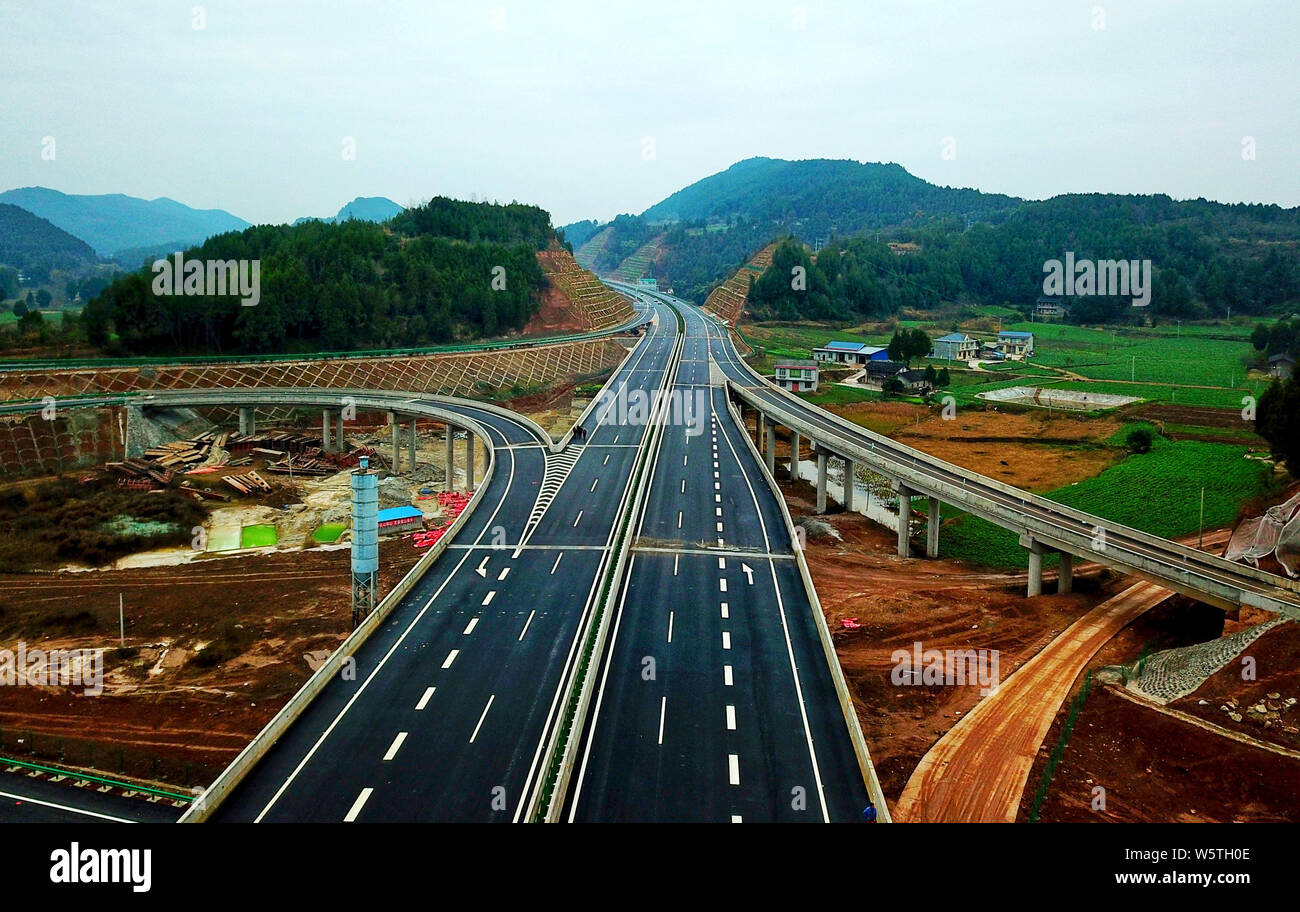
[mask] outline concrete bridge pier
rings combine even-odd
[[[455,483],[454,452],[453,446],[454,440],[454,428],[449,422],[445,427],[444,439],[445,443],[445,487],[447,491],[455,491]]]
[[[895,486],[899,501],[898,508],[898,538],[897,551],[899,558],[910,558],[910,520],[912,491],[901,483]]]
[[[756,413],[756,445],[760,454],[764,453],[764,446],[766,438],[766,427],[767,423],[765,415],[761,412]]]
[[[252,435],[256,433],[255,410],[251,407],[239,407],[239,433],[242,435]]]
[[[1029,553],[1028,583],[1027,596],[1032,598],[1042,594],[1042,561],[1043,555],[1047,549],[1040,542],[1031,540],[1028,547]]]
[[[391,434],[391,464],[390,466],[392,473],[397,474],[401,472],[401,451],[399,443],[399,423],[395,413],[389,412],[387,416]]]
[[[327,408],[322,411],[322,450],[326,453],[334,452],[335,448],[332,446],[331,433],[331,410]]]
[[[144,418],[143,407],[137,404],[127,404],[125,408],[125,425],[123,446],[125,459],[142,457],[146,449],[142,432]]]
[[[474,434],[467,430],[466,433],[466,481],[465,492],[472,492],[475,488],[475,458],[476,440]]]
[[[939,554],[940,502],[936,497],[929,497],[927,523],[926,555],[929,559],[937,558]]]
[[[1061,550],[1060,555],[1058,582],[1058,594],[1067,594],[1072,592],[1073,562],[1073,554]]]
[[[815,449],[816,457],[817,472],[816,495],[816,512],[821,514],[826,512],[827,500],[827,452],[819,446]]]
[[[846,457],[841,457],[844,471],[843,492],[843,507],[846,512],[852,512],[854,508],[855,484],[854,473],[855,463]]]
[[[791,480],[796,480],[798,476],[798,472],[799,454],[801,446],[801,441],[800,434],[796,431],[791,430],[790,459],[789,469]]]
[[[765,444],[765,456],[766,466],[769,473],[775,476],[775,426],[770,420],[766,423]]]
[[[416,418],[411,418],[408,425],[408,471],[414,471],[416,464]]]

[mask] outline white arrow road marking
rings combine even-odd
[[[485,556],[475,571],[481,577],[485,579],[487,575],[486,566],[491,556]]]
[[[746,564],[742,564],[742,571],[746,576],[749,585],[753,586],[753,569]]]

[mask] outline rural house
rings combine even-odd
[[[979,347],[979,341],[963,333],[952,333],[934,340],[931,358],[969,361],[976,357]]]
[[[818,366],[816,361],[803,359],[783,359],[776,362],[774,379],[778,385],[793,392],[816,391],[818,387]]]
[[[887,349],[858,342],[833,341],[813,351],[813,357],[817,362],[851,365],[861,365],[873,360],[886,360],[888,356]]]
[[[1014,360],[1023,360],[1032,356],[1034,352],[1034,337],[1032,332],[1010,331],[1000,331],[998,335],[998,345],[1005,357]]]
[[[1063,299],[1058,297],[1040,296],[1035,303],[1035,316],[1046,319],[1053,318],[1064,318],[1068,312],[1068,303]]]
[[[1292,376],[1295,362],[1295,358],[1288,353],[1281,353],[1268,356],[1268,373],[1270,377],[1278,379],[1287,379]]]

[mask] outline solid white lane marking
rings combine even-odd
[[[735,706],[730,704],[725,706],[726,716],[726,726],[728,730],[737,730],[736,721]]]
[[[497,591],[493,590],[488,593],[485,597],[482,603],[483,606],[487,606],[491,603],[495,596],[496,592]]]
[[[503,581],[509,573],[510,569],[511,568],[507,567],[502,569],[501,573],[498,576],[498,581]]]
[[[724,665],[724,686],[733,686],[733,670],[731,665]]]
[[[441,666],[444,670],[450,667],[458,655],[459,651],[458,649],[452,649]]]
[[[486,705],[470,738],[469,743],[473,744],[486,716],[495,698],[494,694],[489,697]]]
[[[572,526],[576,527],[581,519],[583,514],[583,510],[580,510]]]
[[[721,606],[721,616],[724,620],[729,618],[729,604],[726,602],[722,602],[720,608]]]
[[[725,650],[731,650],[731,644],[730,633],[726,631],[722,631],[722,648]]]
[[[373,788],[367,787],[362,789],[359,795],[344,818],[344,822],[354,822],[368,799],[373,792]]]
[[[663,740],[664,723],[666,712],[666,696],[661,699],[661,713],[659,722],[658,739],[658,744],[662,746]]]
[[[476,617],[470,620],[463,632],[463,635],[469,635],[476,627],[479,619]]]
[[[21,795],[0,791],[0,796],[22,802],[56,809],[99,819],[122,823],[135,823],[136,821],[55,803]]]
[[[418,711],[425,709],[436,690],[436,687],[430,686],[425,691],[414,709]]]
[[[535,615],[535,610],[531,611],[521,632],[518,638],[519,642],[523,639]]]
[[[391,761],[395,756],[403,743],[407,737],[408,732],[399,732],[383,757],[383,761]]]
[[[738,758],[738,754],[728,754],[729,783],[734,786],[740,785],[740,779]]]
[[[667,635],[667,642],[671,645],[673,632],[674,616],[674,612],[670,610]]]
[[[553,575],[564,554],[565,553],[561,551],[557,556],[552,568],[551,569],[550,574]]]

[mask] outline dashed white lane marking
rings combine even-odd
[[[555,571],[563,556],[564,552],[561,551],[557,556],[550,573],[552,576],[555,572]]]
[[[399,732],[383,757],[383,761],[391,761],[396,755],[401,746],[407,737],[408,732]]]
[[[718,479],[720,476],[718,471],[714,471],[713,475],[714,479]]]
[[[734,786],[740,786],[740,780],[738,754],[728,754],[729,783]]]
[[[493,590],[488,593],[485,597],[482,603],[483,606],[487,606],[491,603],[495,596],[496,592],[497,591]]]
[[[681,493],[684,494],[685,490],[686,482],[684,478],[681,483]]]
[[[729,606],[727,602],[722,602],[720,608],[721,606],[721,616],[724,620],[729,618]]]
[[[480,730],[484,720],[495,698],[495,694],[489,696],[489,698],[468,743],[473,744]]]
[[[679,511],[677,524],[677,528],[680,529],[682,528],[683,518],[683,511]]]
[[[415,710],[420,711],[425,709],[436,690],[436,687],[431,686],[426,689],[415,707]]]
[[[724,686],[733,686],[733,671],[731,665],[724,665]]]
[[[674,567],[673,574],[675,577],[678,575],[679,563],[680,555],[675,553],[674,558]]]
[[[727,580],[724,578],[720,578],[719,583],[720,591],[724,592],[728,591],[727,588]]]
[[[731,644],[730,633],[726,631],[722,631],[722,648],[725,650],[731,650]]]
[[[581,519],[583,514],[583,510],[580,510],[575,519],[573,526],[576,527]]]
[[[715,481],[714,484],[714,490],[716,491],[720,491],[720,482]]]
[[[599,479],[595,479],[588,493],[596,491],[595,490]]]
[[[742,823],[742,815],[731,815],[731,823]]]
[[[714,498],[715,496],[715,504],[720,504],[721,502],[721,497],[719,493],[715,493]]]
[[[736,722],[735,705],[726,705],[726,726],[728,730],[737,730]]]
[[[619,439],[620,435],[615,435],[614,440],[613,438],[613,443],[617,444]]]
[[[451,650],[441,667],[445,669],[450,667],[458,655],[459,651],[458,649]]]
[[[531,611],[521,632],[518,638],[519,642],[523,639],[535,615],[535,610]]]
[[[715,516],[717,517],[721,517],[722,515],[722,508],[720,507],[716,507],[715,510]]]
[[[603,460],[602,465],[607,465],[607,464],[609,460],[609,455],[606,455]]]
[[[725,569],[725,558],[718,558],[718,569],[721,570]]]
[[[661,698],[661,713],[659,722],[658,737],[658,744],[662,746],[663,740],[664,723],[666,712],[666,696]]]
[[[667,634],[667,642],[671,645],[672,640],[674,621],[674,612],[670,611]]]
[[[344,818],[344,822],[354,822],[370,796],[373,792],[373,788],[367,787],[362,789],[359,795]]]
[[[502,570],[498,577],[498,581],[504,581],[509,572],[511,568],[507,567],[502,569]]]
[[[470,635],[476,627],[479,619],[476,617],[470,620],[463,632],[463,635]]]

